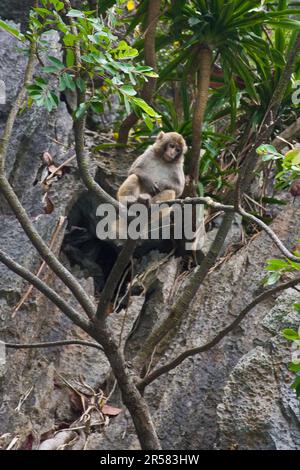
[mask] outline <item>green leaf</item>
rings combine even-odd
[[[286,261],[285,260],[273,259],[267,261],[267,265],[265,269],[266,269],[269,271],[275,271],[283,269],[287,267],[288,265]]]
[[[74,45],[77,40],[77,36],[73,35],[75,34],[68,33],[63,37],[63,41],[66,46],[74,46]]]
[[[290,362],[288,365],[288,369],[293,372],[300,372],[300,363],[298,364],[297,364]]]
[[[56,96],[54,92],[49,92],[45,95],[43,104],[46,108],[48,112],[50,112],[54,109],[57,108],[59,101],[58,97]]]
[[[9,25],[5,22],[1,20],[0,21],[0,28],[4,30],[13,36],[22,41],[24,41],[25,40],[25,36],[17,29]]]
[[[47,82],[41,77],[36,77],[35,80],[36,83],[40,86],[44,88],[47,87]]]
[[[66,54],[66,63],[67,67],[73,67],[73,66],[75,62],[75,55],[73,50],[68,48]]]
[[[123,59],[136,57],[139,53],[137,49],[133,48],[124,41],[123,40],[118,44],[117,48],[112,49],[111,52],[112,53],[119,59]]]
[[[279,272],[274,272],[264,280],[264,285],[269,286],[274,285],[280,278],[281,277],[281,273]]]
[[[259,146],[256,151],[258,155],[271,154],[276,154],[278,153],[275,147],[271,145],[267,144],[262,144],[264,145]]]
[[[61,70],[66,67],[65,66],[62,62],[62,61],[53,56],[48,56],[49,63],[50,61],[52,65],[53,64],[57,69],[57,70]]]
[[[299,263],[289,260],[288,259],[288,264],[294,268],[295,269],[299,271],[300,269],[300,260],[299,258]]]
[[[160,115],[150,106],[142,99],[140,98],[134,98],[136,97],[132,98],[132,102],[137,106],[141,108],[144,111],[150,116],[156,118],[160,117]]]
[[[76,84],[80,91],[84,92],[86,89],[86,82],[80,77],[79,76],[76,80]]]
[[[43,17],[47,16],[47,14],[48,16],[50,12],[49,10],[45,8],[41,8],[37,7],[38,8],[34,8],[32,9]]]
[[[158,78],[159,76],[156,72],[152,71],[153,72],[149,72],[143,73],[143,75],[149,77],[154,78]]]
[[[77,120],[81,118],[86,112],[89,106],[88,103],[81,103],[80,105],[75,112],[75,119]]]
[[[300,314],[300,303],[297,303],[293,305],[293,307],[297,312],[298,313]]]
[[[131,110],[130,107],[130,105],[128,99],[126,95],[122,95],[124,96],[124,103],[127,115],[128,114],[129,114]]]
[[[55,8],[57,12],[58,10],[58,12],[62,10],[64,7],[64,3],[61,1],[56,1],[55,4]]]
[[[104,109],[103,103],[99,101],[92,101],[91,106],[92,109],[95,113],[99,114],[103,113]]]
[[[71,75],[67,73],[64,73],[60,78],[60,90],[62,91],[67,88],[73,91],[75,91],[76,87],[75,81]]]
[[[142,113],[142,117],[147,127],[150,131],[152,131],[154,127],[154,125],[151,118],[150,117],[150,116],[144,113]]]
[[[120,91],[124,94],[131,96],[135,96],[136,95],[136,91],[134,89],[131,85],[124,85],[120,87]]]
[[[300,150],[299,148],[297,149],[293,149],[287,152],[285,156],[285,162],[287,161],[290,163],[294,165],[296,165],[300,164]]]
[[[282,335],[288,340],[293,341],[299,341],[300,339],[299,335],[298,334],[295,330],[291,329],[285,329],[282,331]]]
[[[83,12],[79,10],[73,9],[71,9],[67,14],[68,17],[80,18],[84,18],[85,16]]]
[[[45,73],[57,73],[60,69],[57,68],[57,66],[44,66],[46,67],[42,67],[42,71]]]
[[[299,398],[300,396],[300,376],[297,376],[293,383],[291,384],[291,388],[296,390],[297,397]]]
[[[135,71],[139,73],[151,72],[152,71],[152,67],[148,66],[144,66],[140,65],[136,67],[135,66]]]

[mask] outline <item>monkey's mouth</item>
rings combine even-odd
[[[171,162],[175,160],[176,158],[176,156],[173,156],[165,155],[165,160],[169,162]]]

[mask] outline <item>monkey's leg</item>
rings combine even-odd
[[[138,176],[137,176],[133,174],[126,179],[120,187],[117,194],[117,197],[120,202],[124,204],[132,204],[136,202],[139,197],[140,193],[140,184]]]
[[[159,227],[162,228],[163,226],[168,227],[172,226],[170,216],[172,211],[172,207],[166,207],[151,213],[151,229],[155,233]],[[154,204],[170,200],[175,199],[176,195],[175,190],[165,190],[153,197],[151,203]]]
[[[127,177],[127,178],[120,187],[117,193],[117,198],[122,205],[129,206],[137,202],[140,192],[140,185],[139,178],[133,174]],[[118,217],[113,226],[113,232],[115,235],[116,239],[127,239],[127,221],[122,217]]]
[[[161,202],[175,199],[176,198],[176,194],[174,190],[163,190],[165,191],[161,191],[160,193],[153,197],[152,202],[153,203]]]

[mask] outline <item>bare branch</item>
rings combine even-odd
[[[241,207],[236,208],[232,205],[224,205],[214,201],[214,200],[209,197],[197,197],[195,198],[187,198],[182,200],[178,199],[176,200],[163,202],[162,204],[166,204],[170,206],[177,204],[183,205],[188,204],[204,204],[212,208],[226,213],[235,212],[252,221],[267,233],[285,257],[295,262],[300,263],[300,258],[296,256],[288,250],[270,227],[261,220],[255,216],[247,212]]]
[[[156,68],[156,32],[157,24],[161,15],[161,0],[149,0],[146,18],[146,29],[144,33],[145,40],[144,43],[144,48],[145,64],[151,67],[155,70]],[[124,120],[121,124],[119,130],[118,143],[123,145],[127,143],[130,130],[138,122],[138,117],[133,110]],[[145,83],[141,92],[141,96],[146,102],[150,103],[156,87],[157,78],[151,76],[146,83]]]
[[[91,320],[95,314],[95,305],[75,278],[62,264],[53,253],[35,228],[6,177],[0,174],[0,190],[6,199],[8,203],[29,239],[40,255],[57,276],[61,279],[74,295],[88,316]]]
[[[44,282],[35,275],[8,256],[5,252],[0,249],[0,262],[6,265],[9,269],[17,274],[24,279],[31,283],[35,287],[51,301],[66,315],[77,325],[86,331],[89,326],[89,322],[75,311],[70,305],[51,288]]]
[[[89,172],[89,161],[86,150],[85,151],[84,137],[86,121],[86,114],[84,114],[80,117],[74,121],[74,126],[75,146],[77,161],[81,179],[87,188],[89,190],[97,196],[100,200],[110,204],[114,207],[119,211],[120,207],[119,203],[107,193],[102,188],[95,180]],[[85,103],[85,97],[83,93],[78,90],[78,105]]]
[[[4,342],[5,347],[9,348],[10,349],[28,349],[47,348],[58,347],[70,345],[78,345],[90,347],[103,351],[103,348],[99,344],[86,341],[76,340],[61,340],[63,341],[47,342],[38,343],[24,344],[18,344],[8,343]]]
[[[0,139],[0,174],[4,173],[5,161],[8,148],[14,125],[16,119],[20,109],[26,96],[27,90],[27,86],[32,80],[33,75],[34,71],[34,61],[36,49],[36,45],[34,42],[30,44],[30,50],[29,57],[26,68],[24,78],[24,82],[10,111],[5,125],[3,133]]]
[[[238,213],[245,217],[254,222],[267,233],[268,236],[273,240],[276,245],[286,258],[287,258],[297,263],[300,263],[300,258],[294,255],[288,250],[277,236],[269,226],[267,225],[261,220],[251,214],[247,213],[244,209],[240,208],[239,209]]]
[[[58,221],[53,234],[50,241],[49,248],[52,250],[58,234],[59,232],[62,228],[65,222],[66,218],[64,217],[60,217],[59,221]],[[29,297],[33,289],[33,285],[31,284],[28,289],[14,308],[12,315],[13,318],[19,310]],[[36,274],[37,277],[41,277],[40,276],[44,269],[46,265],[45,261],[43,261]]]
[[[102,318],[106,316],[108,307],[112,299],[117,287],[120,280],[123,275],[124,271],[128,265],[136,247],[137,241],[129,239],[124,246],[117,259],[113,267],[107,280],[104,288],[101,293],[99,302],[97,310],[97,319]]]
[[[300,116],[298,119],[289,126],[280,134],[276,136],[272,143],[273,147],[274,145],[279,152],[281,150],[288,145],[290,146],[290,140],[291,140],[300,135]]]
[[[139,382],[138,386],[139,390],[143,390],[144,388],[162,375],[172,370],[182,363],[187,358],[207,351],[211,349],[215,346],[241,323],[249,312],[256,306],[270,297],[282,291],[295,286],[300,283],[300,275],[294,279],[283,284],[281,284],[263,293],[257,297],[246,307],[242,311],[233,322],[221,331],[211,340],[202,346],[188,350],[181,354],[177,358],[152,372],[141,381]]]

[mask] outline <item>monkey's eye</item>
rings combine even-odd
[[[174,144],[170,143],[169,146],[172,150],[173,149],[176,147]]]

